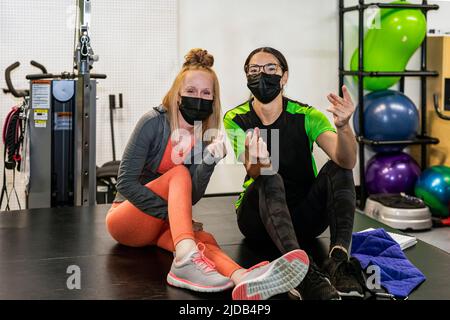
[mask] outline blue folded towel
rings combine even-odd
[[[406,257],[397,242],[393,240],[391,236],[383,229],[377,229],[375,230],[358,233],[353,233],[352,238],[352,256],[358,259],[365,270],[370,265],[375,265],[380,267],[381,275],[381,286],[385,288],[389,293],[397,297],[405,298],[419,285],[426,279],[422,272],[415,267]]]

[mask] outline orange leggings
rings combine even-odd
[[[113,204],[106,217],[107,228],[112,237],[121,244],[134,247],[141,247],[149,245],[155,245],[166,250],[173,252],[177,243],[185,239],[192,239],[205,245],[205,255],[215,263],[217,271],[229,278],[233,272],[242,268],[223,252],[212,235],[203,231],[193,232],[192,225],[192,185],[190,173],[184,165],[178,165],[169,170],[161,176],[145,185],[156,194],[168,202],[168,221],[157,218],[144,213],[128,201]]]

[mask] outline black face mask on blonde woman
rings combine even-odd
[[[213,112],[213,100],[208,100],[200,98],[182,96],[181,99],[180,107],[179,109],[185,121],[193,126],[195,121],[202,121],[207,119]]]

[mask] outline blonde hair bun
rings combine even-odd
[[[209,68],[213,66],[214,62],[214,58],[210,53],[209,55],[208,51],[200,48],[194,48],[189,51],[185,56],[185,63],[184,61],[183,67],[192,66],[200,66]]]

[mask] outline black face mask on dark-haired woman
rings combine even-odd
[[[208,100],[200,98],[183,96],[182,95],[179,109],[185,121],[193,126],[195,121],[202,121],[207,119],[213,112],[213,100]]]
[[[259,74],[247,76],[247,86],[252,93],[256,98],[256,99],[265,104],[269,103],[275,99],[278,96],[282,89],[280,83],[282,76],[275,74],[267,74],[261,71]]]

